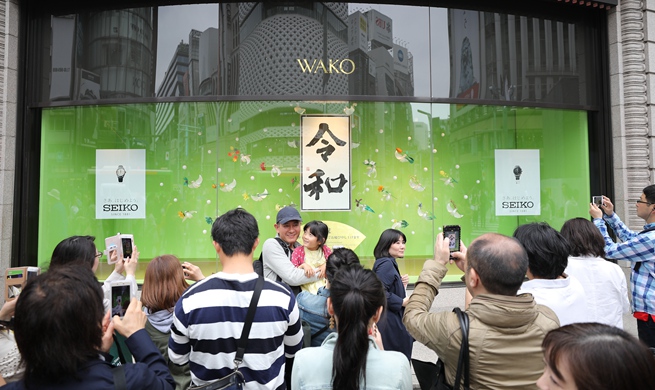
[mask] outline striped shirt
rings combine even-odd
[[[640,234],[629,229],[620,219],[616,213],[610,217],[605,214],[604,218],[622,242],[616,243],[609,237],[605,223],[600,219],[592,220],[604,237],[606,258],[620,260],[626,260],[632,262],[631,283],[633,311],[655,314],[655,231],[651,231]],[[655,227],[655,223],[644,225],[644,229]],[[640,263],[642,265],[635,271],[635,265]]]
[[[219,272],[196,283],[187,290],[175,305],[174,316],[169,343],[169,357],[172,362],[179,365],[189,362],[193,384],[203,385],[225,376],[233,371],[237,346],[258,275],[254,273],[242,275]],[[257,308],[243,362],[239,369],[246,381],[246,389],[286,389],[284,378],[286,357],[291,358],[301,348],[303,335],[295,297],[284,287],[273,281],[266,280]]]

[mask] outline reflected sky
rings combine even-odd
[[[189,34],[192,29],[203,31],[210,27],[218,28],[218,4],[200,4],[196,5],[164,6],[158,8],[159,15],[158,26],[157,58],[155,90],[158,90],[177,47],[180,42],[189,43]]]

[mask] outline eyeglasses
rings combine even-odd
[[[640,200],[636,200],[636,203],[640,203],[648,205],[653,205],[654,203],[649,202]]]
[[[101,258],[103,255],[103,253],[101,252],[96,252],[98,253],[94,256],[97,258]]]

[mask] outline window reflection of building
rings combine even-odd
[[[585,90],[580,81],[582,77],[579,71],[585,67],[578,63],[578,58],[585,58],[576,52],[578,47],[584,47],[576,42],[583,34],[577,33],[575,24],[551,20],[506,14],[453,9],[448,9],[448,16],[450,45],[454,49],[451,55],[454,60],[451,66],[451,97],[526,101],[559,102],[575,104],[590,98],[584,96]]]

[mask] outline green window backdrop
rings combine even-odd
[[[407,235],[406,259],[399,261],[401,271],[417,276],[425,259],[432,256],[434,238],[444,224],[460,224],[465,245],[486,231],[511,235],[518,224],[544,220],[557,229],[569,218],[588,215],[589,191],[589,170],[587,114],[583,111],[553,109],[416,103],[366,102],[247,101],[233,102],[137,104],[70,107],[43,109],[39,227],[39,266],[47,268],[52,250],[60,240],[72,235],[95,235],[98,248],[104,251],[104,238],[120,232],[133,234],[141,255],[137,279],[142,278],[149,259],[168,252],[202,267],[206,275],[221,269],[211,242],[211,220],[226,211],[240,205],[258,218],[261,241],[276,234],[273,227],[278,207],[291,204],[300,205],[300,114],[351,114],[352,210],[348,212],[302,212],[305,223],[314,219],[342,222],[367,236],[355,250],[365,263],[372,265],[372,251],[382,230],[395,226]],[[146,157],[146,219],[95,219],[95,158],[97,149],[144,149]],[[494,153],[495,149],[539,149],[541,170],[541,215],[520,217],[495,216]],[[105,278],[111,270],[103,256],[98,278]],[[452,268],[446,280],[459,280],[460,271]],[[203,178],[197,189],[187,184]],[[269,195],[259,200],[265,189]]]

